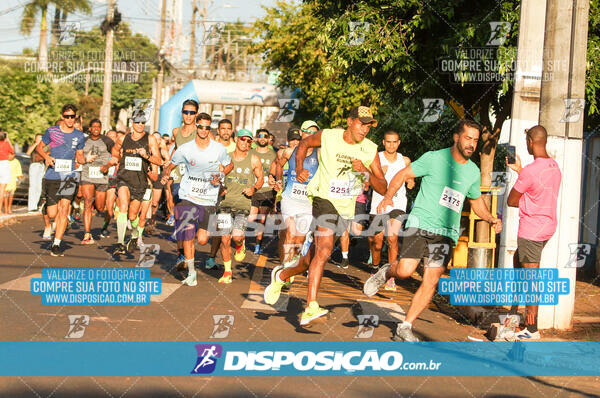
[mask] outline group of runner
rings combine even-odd
[[[71,105],[63,106],[60,124],[48,128],[36,150],[48,166],[44,178],[45,214],[57,223],[50,254],[62,256],[61,241],[65,231],[72,201],[76,198],[79,185],[83,196],[85,233],[82,244],[94,243],[90,230],[93,205],[99,213],[105,211],[105,221],[101,235],[107,238],[110,219],[116,218],[117,242],[114,256],[133,251],[139,245],[147,221],[157,210],[161,193],[165,192],[168,211],[172,216],[178,253],[175,265],[188,273],[181,283],[196,286],[195,243],[211,246],[204,267],[215,268],[217,254],[220,250],[224,269],[218,283],[232,283],[232,257],[239,263],[246,257],[246,237],[255,235],[255,254],[261,254],[263,233],[277,224],[281,265],[275,267],[264,293],[265,302],[273,306],[279,299],[282,289],[308,270],[308,298],[299,323],[304,326],[327,314],[328,310],[319,306],[317,298],[325,264],[329,261],[339,236],[342,250],[341,268],[347,268],[347,245],[343,238],[349,234],[368,236],[373,274],[364,284],[364,295],[373,296],[382,287],[394,289],[394,278],[409,278],[422,261],[424,267],[423,278],[403,321],[397,327],[395,339],[416,342],[411,325],[429,304],[451,257],[452,250],[433,253],[432,247],[442,245],[455,246],[459,236],[461,211],[467,199],[475,214],[492,225],[497,233],[501,231],[502,222],[492,215],[481,197],[480,170],[470,159],[476,149],[482,127],[474,121],[460,119],[453,134],[454,144],[449,148],[427,152],[414,162],[399,152],[400,136],[396,131],[385,131],[382,143],[385,151],[377,152],[378,145],[366,137],[377,122],[368,106],[357,106],[348,113],[347,128],[322,129],[314,120],[288,130],[288,145],[276,151],[269,143],[270,133],[262,128],[254,134],[245,128],[234,132],[232,123],[225,119],[219,122],[216,136],[211,133],[211,115],[200,112],[197,101],[187,99],[182,106],[182,126],[172,130],[173,144],[145,131],[146,114],[140,109],[133,112],[131,133],[101,133],[102,125],[98,119],[91,120],[89,138],[74,126],[77,109]],[[411,212],[407,214],[406,190],[414,187],[416,178],[423,178]],[[384,242],[387,246],[387,262],[380,266]],[[126,243],[125,235],[129,225],[132,237]]]

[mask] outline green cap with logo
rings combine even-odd
[[[253,136],[252,132],[247,129],[241,129],[236,133],[236,137],[248,137],[253,138]]]

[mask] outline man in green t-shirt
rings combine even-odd
[[[423,280],[412,301],[404,322],[398,325],[394,339],[398,341],[419,341],[412,333],[412,324],[431,301],[440,278],[450,260],[451,250],[458,240],[461,214],[465,198],[469,199],[471,207],[477,216],[493,225],[497,234],[502,230],[501,220],[492,216],[481,197],[480,184],[480,170],[470,159],[477,146],[481,128],[478,123],[468,120],[460,120],[453,134],[454,143],[452,147],[426,153],[394,176],[383,199],[377,209],[378,213],[383,213],[386,207],[393,204],[393,196],[407,179],[422,177],[421,186],[412,210],[407,220],[405,233],[399,255],[399,260],[381,267],[379,271],[365,282],[364,293],[368,296],[374,296],[390,277],[405,279],[412,275],[422,259],[424,264]]]

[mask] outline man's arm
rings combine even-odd
[[[253,172],[256,177],[256,181],[254,185],[250,187],[247,187],[241,192],[245,195],[249,197],[253,195],[256,191],[262,187],[264,180],[262,165],[258,156],[254,155],[251,155],[251,164]]]
[[[500,233],[502,229],[502,223],[500,219],[494,217],[489,211],[484,201],[483,200],[482,195],[476,199],[469,199],[471,207],[475,214],[483,220],[491,224],[494,228],[496,233]]]
[[[111,163],[114,165],[118,164],[120,160],[121,156],[121,152],[123,140],[124,140],[125,136],[123,136],[117,138],[111,152]]]
[[[381,166],[378,154],[376,153],[373,161],[370,166],[367,170],[369,172],[370,176],[369,182],[375,191],[382,195],[385,195],[387,188],[387,182]],[[363,168],[365,167],[359,159],[354,162],[358,161]],[[356,171],[361,171],[360,169]]]
[[[296,178],[298,182],[302,183],[308,181],[309,173],[308,171],[303,169],[303,163],[305,158],[307,154],[308,148],[316,148],[321,146],[321,139],[323,130],[319,130],[317,133],[300,141],[300,142],[296,150],[296,168],[295,168],[297,176]]]
[[[162,161],[159,150],[157,141],[156,140],[154,136],[150,135],[148,138],[149,140],[149,144],[150,154],[147,158],[147,160],[151,163],[156,165],[161,166],[163,162]]]
[[[86,163],[86,159],[85,158],[83,149],[78,149],[80,150],[76,150],[75,161],[80,165],[82,165]]]
[[[415,179],[413,178],[408,178],[406,181],[406,188],[411,189],[414,187],[415,183]],[[403,156],[405,164],[405,168],[406,167],[410,166],[411,162],[410,158],[406,156]]]
[[[511,207],[519,207],[519,202],[522,195],[522,193],[518,191],[513,187],[511,190],[507,199],[507,205]]]
[[[393,198],[396,193],[405,182],[407,180],[416,178],[411,166],[409,165],[401,170],[393,177],[388,186],[384,196],[381,202],[377,208],[377,213],[383,213],[387,206],[393,205]]]
[[[50,152],[46,152],[44,151],[44,147],[46,144],[42,141],[40,141],[36,147],[36,151],[44,160],[47,166],[54,166],[54,158],[50,156]]]

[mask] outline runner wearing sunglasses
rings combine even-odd
[[[151,163],[155,165],[162,165],[158,144],[154,136],[145,132],[146,115],[143,110],[136,109],[132,118],[133,127],[131,133],[117,139],[113,148],[111,162],[120,164],[117,176],[117,189],[119,213],[117,217],[117,225],[118,243],[113,255],[119,255],[127,253],[124,242],[128,218],[131,223],[132,229],[132,241],[127,243],[133,250],[140,232],[139,225],[139,216],[142,202],[148,202],[151,198],[152,189],[148,185],[147,173]]]
[[[250,222],[258,222],[264,225],[267,215],[271,213],[275,206],[275,193],[267,178],[264,178],[263,184],[252,197],[249,219]],[[256,135],[256,146],[250,152],[257,156],[261,161],[264,176],[268,175],[270,171],[272,163],[275,161],[277,154],[269,145],[270,134],[267,129],[258,129]],[[260,254],[263,232],[258,232],[256,239],[256,244],[254,254]]]
[[[219,213],[217,219],[217,227],[221,235],[221,250],[225,270],[223,276],[219,279],[219,283],[227,284],[232,282],[231,259],[231,240],[233,239],[235,247],[234,258],[240,263],[245,257],[245,237],[244,232],[246,228],[251,205],[251,198],[263,185],[263,168],[259,157],[255,154],[250,153],[250,149],[253,138],[250,131],[243,129],[236,133],[236,149],[230,154],[233,165],[232,170],[225,176],[225,196],[219,205]]]
[[[55,219],[56,225],[55,235],[51,250],[51,256],[64,256],[64,252],[59,248],[65,232],[71,208],[71,203],[77,192],[80,176],[76,169],[85,162],[83,150],[85,142],[84,133],[74,127],[77,109],[75,105],[65,104],[61,110],[62,122],[47,129],[36,149],[37,153],[44,158],[47,167],[43,183],[45,187],[46,203],[46,212],[50,219]],[[51,148],[49,153],[44,151],[45,144]]]

